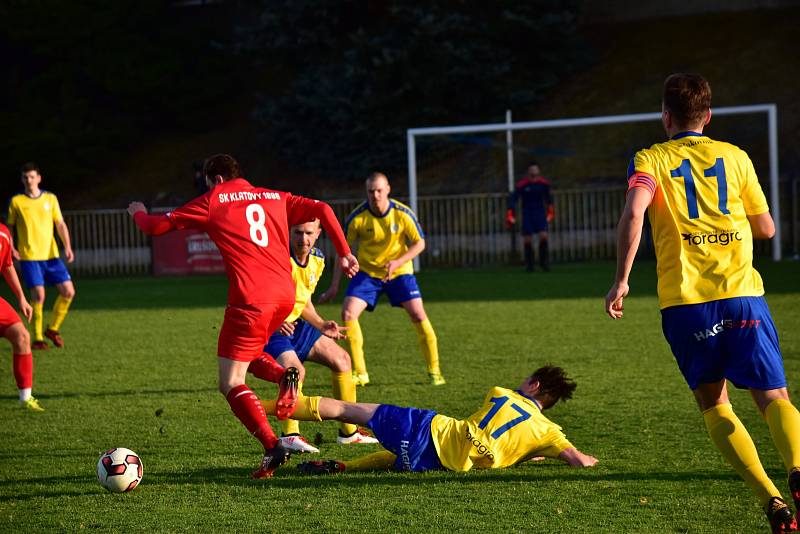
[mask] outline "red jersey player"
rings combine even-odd
[[[13,370],[19,393],[19,400],[23,407],[32,411],[44,411],[35,398],[31,396],[32,388],[33,362],[30,344],[30,336],[26,326],[22,322],[19,316],[9,303],[0,297],[0,334],[11,342],[13,353]],[[32,316],[32,308],[27,300],[12,262],[12,240],[10,230],[4,225],[0,223],[0,268],[3,276],[14,294],[18,299],[20,310],[29,322]]]
[[[210,191],[165,215],[149,216],[142,202],[132,202],[127,209],[141,230],[150,235],[158,235],[177,229],[197,229],[207,232],[221,252],[229,281],[228,303],[218,341],[219,388],[236,416],[266,449],[260,468],[252,473],[253,478],[267,478],[287,460],[289,454],[280,444],[271,428],[259,399],[244,382],[248,369],[257,377],[281,384],[278,402],[278,417],[282,420],[291,416],[297,396],[298,371],[294,368],[285,369],[269,358],[260,358],[270,336],[291,312],[295,301],[295,287],[291,275],[289,244],[289,227],[319,218],[335,245],[343,271],[351,276],[359,270],[357,260],[351,253],[341,228],[332,210],[327,204],[288,193],[253,186],[241,177],[238,163],[230,155],[218,154],[207,159],[204,164],[204,174]]]

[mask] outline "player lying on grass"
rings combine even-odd
[[[278,330],[271,336],[265,350],[264,358],[273,358],[285,368],[296,367],[300,373],[300,391],[305,377],[304,362],[313,361],[331,369],[334,397],[338,399],[352,402],[356,402],[356,388],[352,376],[350,355],[333,340],[345,338],[344,330],[333,320],[326,321],[319,315],[310,299],[325,267],[325,260],[322,252],[314,246],[321,233],[321,226],[319,220],[293,226],[290,231],[292,277],[296,288],[294,308]],[[309,444],[301,434],[297,420],[289,419],[281,422],[283,434],[280,438],[281,444],[288,450],[296,452],[319,453],[318,449]],[[357,426],[342,422],[337,440],[339,444],[378,443],[376,439],[363,433]]]
[[[560,427],[545,417],[543,411],[564,400],[571,398],[576,386],[562,368],[548,365],[538,369],[520,385],[516,391],[496,386],[488,392],[481,408],[467,419],[459,420],[428,410],[382,404],[350,403],[323,397],[303,397],[298,401],[294,418],[306,420],[334,420],[369,426],[386,450],[344,463],[334,460],[307,462],[298,466],[302,473],[316,474],[385,469],[418,472],[432,470],[468,471],[472,468],[504,468],[537,457],[558,458],[575,467],[594,466],[598,460],[579,451],[567,440]],[[274,411],[274,400],[264,404],[267,412]]]

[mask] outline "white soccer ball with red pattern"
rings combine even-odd
[[[102,454],[97,464],[97,475],[99,483],[110,492],[120,493],[132,491],[141,481],[143,474],[143,466],[140,457],[130,449],[124,448],[113,448]]]

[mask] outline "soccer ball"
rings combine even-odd
[[[97,476],[100,484],[109,491],[117,493],[128,492],[134,489],[141,481],[143,474],[143,466],[141,460],[137,454],[128,448],[113,448],[103,453],[97,462]]]

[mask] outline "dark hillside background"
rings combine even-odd
[[[797,30],[800,7],[698,14],[628,20],[584,8],[579,1],[497,2],[485,5],[470,2],[350,1],[177,2],[143,1],[26,2],[19,0],[0,4],[0,46],[7,83],[0,85],[0,167],[5,177],[0,188],[3,199],[18,188],[18,165],[34,159],[43,167],[44,186],[59,193],[64,208],[121,207],[134,197],[165,206],[195,196],[192,164],[215,152],[231,152],[241,160],[246,176],[256,183],[326,198],[359,196],[361,179],[370,169],[381,168],[393,178],[397,193],[405,189],[406,161],[405,130],[410,127],[503,121],[505,109],[513,109],[515,121],[658,111],[661,84],[668,73],[680,70],[701,72],[712,82],[715,106],[776,102],[779,108],[781,175],[800,176],[800,158],[793,142],[800,133]],[[528,158],[538,158],[562,186],[590,181],[604,183],[622,175],[631,151],[662,139],[659,125],[517,134],[519,168]],[[502,143],[444,138],[421,150],[424,165],[442,167],[426,176],[422,192],[500,191],[505,182],[502,163],[469,173],[457,165],[471,152],[490,149],[494,160],[502,158]],[[765,176],[766,120],[714,120],[712,134],[736,142],[751,151],[759,171]]]

